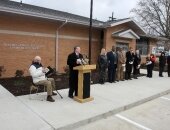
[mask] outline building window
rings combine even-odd
[[[120,47],[121,48],[126,52],[129,50],[129,44],[127,43],[120,42],[116,42],[116,48]]]
[[[143,55],[147,55],[148,53],[148,40],[146,39],[140,38],[142,39],[137,40],[136,43],[136,49],[139,50],[140,54]]]

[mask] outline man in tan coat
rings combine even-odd
[[[120,81],[124,81],[124,75],[123,71],[125,67],[125,59],[126,61],[125,55],[122,49],[123,48],[118,48],[118,52],[117,53],[118,57],[117,70],[117,74],[116,75],[117,81],[122,80]]]

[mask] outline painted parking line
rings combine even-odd
[[[142,128],[144,130],[153,130],[151,129],[146,127],[140,124],[129,119],[125,117],[118,114],[114,115],[118,118],[119,118],[125,121],[138,127],[138,128]]]
[[[161,99],[168,100],[170,101],[170,98],[162,97],[160,97]]]

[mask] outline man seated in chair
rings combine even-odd
[[[39,56],[35,56],[35,58],[34,58],[32,63],[29,69],[29,71],[32,77],[33,81],[34,84],[37,85],[44,85],[47,89],[47,101],[53,102],[55,101],[52,97],[52,95],[58,95],[52,91],[55,90],[55,82],[53,78],[47,78],[45,74],[46,74],[47,70],[47,68],[44,68],[41,63],[41,57]]]

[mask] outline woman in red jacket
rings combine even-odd
[[[152,63],[151,66],[152,71],[153,71],[156,60],[156,56],[154,54],[150,54],[150,59]]]

